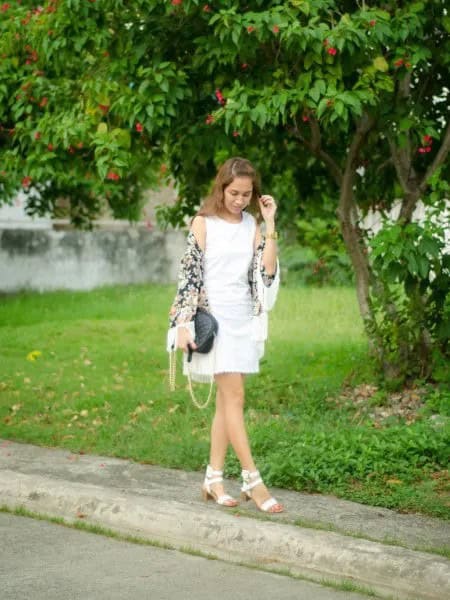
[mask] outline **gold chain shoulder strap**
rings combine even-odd
[[[190,372],[189,369],[189,364],[187,370],[188,385],[192,401],[195,406],[200,409],[205,409],[208,405],[211,399],[214,382],[213,377],[211,380],[208,396],[204,404],[201,404],[196,398],[193,390]],[[170,391],[175,391],[176,369],[176,351],[172,350],[169,354],[169,387]]]

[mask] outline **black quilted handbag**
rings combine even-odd
[[[215,337],[218,331],[218,323],[214,316],[199,307],[194,318],[195,330],[195,343],[197,347],[194,351],[189,345],[187,362],[191,362],[193,351],[205,354],[209,353],[213,346]]]
[[[194,318],[195,330],[195,339],[194,341],[197,346],[195,350],[188,346],[188,351],[187,362],[190,363],[192,359],[192,355],[194,351],[206,354],[212,350],[215,337],[218,331],[218,322],[211,314],[203,309],[199,308]],[[188,366],[187,371],[187,375],[190,394],[193,402],[198,408],[203,409],[207,407],[211,398],[212,394],[214,380],[212,376],[208,396],[205,402],[202,404],[196,399],[192,385],[190,372]],[[171,350],[169,357],[169,383],[171,391],[175,390],[175,379],[176,363],[175,350]]]

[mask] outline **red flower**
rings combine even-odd
[[[238,131],[233,131],[233,137],[238,137],[240,134]]]
[[[171,0],[171,4],[174,6],[180,5],[182,4],[182,0]]]
[[[333,56],[336,55],[337,51],[336,48],[332,47],[329,47],[327,50],[327,52],[328,54]]]
[[[203,7],[203,11],[206,12],[211,12],[211,7],[207,4],[206,3]]]
[[[30,176],[25,176],[22,180],[22,186],[24,187],[28,187],[30,184],[32,180],[32,177]]]
[[[256,30],[255,27],[250,25],[250,26],[247,27],[247,32],[250,33],[251,33]]]
[[[208,125],[212,124],[214,121],[214,116],[212,114],[208,114],[206,118],[205,123]]]
[[[10,8],[10,4],[9,3],[5,3],[0,6],[0,10],[1,12],[5,12]]]
[[[44,107],[46,106],[48,102],[48,98],[47,97],[43,97],[39,104],[40,107]]]
[[[374,27],[375,26],[377,21],[374,19],[373,19],[369,21],[369,25],[372,27]]]
[[[41,134],[40,132],[36,132],[34,136],[35,141],[36,140],[39,140],[41,138]]]
[[[226,104],[226,100],[224,98],[220,89],[216,89],[215,94],[216,97],[218,102],[223,106]]]
[[[394,66],[399,67],[403,66],[404,62],[403,59],[399,59],[394,62]]]
[[[137,132],[141,133],[143,130],[144,129],[142,124],[138,122],[137,124],[136,122],[135,128]]]
[[[110,180],[116,181],[120,179],[120,175],[112,171],[109,171],[106,176],[107,179]]]
[[[272,29],[272,30],[274,34],[278,34],[279,32],[279,28],[276,24]]]
[[[241,69],[243,70],[247,69],[249,65],[246,63],[242,63],[241,65]]]
[[[54,148],[53,144],[49,143],[47,147],[47,148],[49,151],[53,151],[54,149]]]
[[[428,145],[432,144],[433,140],[432,136],[428,135],[424,135],[423,138],[423,142],[427,145]]]
[[[109,109],[109,105],[107,105],[99,104],[98,106],[101,111],[105,114],[107,113]]]
[[[309,121],[309,117],[308,115],[304,115],[303,114],[302,119],[304,122],[308,122]]]
[[[431,146],[426,146],[425,148],[425,152],[427,152],[427,153],[431,151],[432,147],[431,149]]]

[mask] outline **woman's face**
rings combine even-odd
[[[251,177],[244,176],[235,177],[235,178],[228,186],[224,188],[224,211],[230,216],[238,217],[242,211],[249,205],[252,196],[253,188],[253,183]]]

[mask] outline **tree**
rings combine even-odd
[[[228,0],[206,3],[190,0],[170,0],[166,2],[69,0],[64,3],[54,0],[26,14],[24,4],[2,23],[2,45],[9,48],[0,88],[7,105],[0,117],[3,124],[2,162],[6,167],[2,182],[5,192],[25,174],[24,184],[41,182],[41,205],[30,204],[32,209],[47,207],[62,191],[89,216],[96,210],[95,200],[106,192],[112,205],[123,211],[125,193],[137,201],[140,185],[153,183],[161,166],[179,183],[180,201],[165,217],[176,224],[193,211],[201,194],[206,190],[216,163],[231,154],[244,153],[255,161],[276,189],[292,193],[284,214],[295,214],[299,203],[319,202],[324,193],[336,197],[336,212],[355,275],[357,298],[374,355],[388,378],[403,381],[409,376],[430,376],[434,358],[448,354],[450,259],[443,249],[443,229],[430,218],[422,226],[411,221],[419,200],[439,212],[448,193],[450,134],[449,104],[450,20],[443,0],[409,3],[386,0],[380,8],[361,1],[308,0],[235,2]],[[371,240],[360,226],[359,216],[373,207],[387,213],[396,198],[401,200],[400,216]],[[71,146],[73,151],[44,153],[35,143]],[[14,100],[24,85],[27,98]]]

